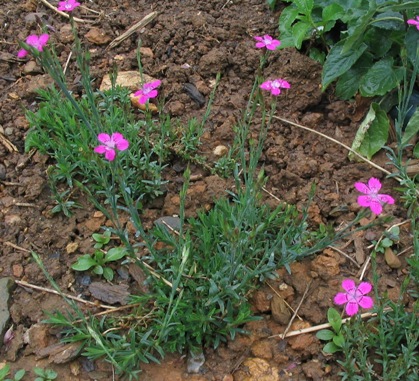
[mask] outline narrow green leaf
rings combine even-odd
[[[332,340],[335,335],[336,335],[333,331],[325,329],[316,333],[316,337],[321,340],[327,341]]]
[[[366,44],[362,43],[358,46],[356,50],[350,51],[343,53],[342,49],[345,42],[345,40],[342,40],[332,47],[326,59],[323,69],[322,77],[322,81],[323,91],[327,88],[327,86],[340,76],[350,69],[363,53],[367,48]]]
[[[416,109],[416,110],[413,115],[410,119],[407,125],[404,133],[402,139],[402,143],[406,143],[419,132],[419,109]]]

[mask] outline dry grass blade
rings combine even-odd
[[[136,30],[145,26],[149,23],[156,17],[158,13],[156,12],[152,12],[146,16],[141,20],[132,26],[125,32],[121,35],[116,38],[109,44],[108,49],[111,49],[117,46],[123,41],[134,33]]]
[[[55,290],[39,286],[28,283],[24,281],[15,280],[15,283],[24,288],[31,288],[40,291],[46,292],[57,295],[63,296],[66,298],[74,300],[81,303],[97,307],[114,310],[116,307],[100,304],[93,302],[88,301],[71,295],[63,293],[61,293]]]
[[[0,134],[0,141],[5,147],[9,152],[18,152],[18,150],[16,146],[12,143],[1,133]]]

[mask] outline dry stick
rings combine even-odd
[[[84,299],[60,292],[51,289],[38,286],[25,282],[26,281],[15,280],[15,283],[19,285],[24,288],[30,288],[58,295],[63,296],[70,299],[89,305],[106,309],[110,309],[114,310],[116,307],[100,304],[84,300]]]
[[[138,29],[145,26],[149,23],[156,17],[158,13],[156,12],[152,12],[146,16],[141,20],[132,26],[125,32],[121,35],[116,38],[109,44],[108,49],[112,49],[118,45],[123,41],[130,36]]]
[[[312,279],[307,285],[307,286],[301,299],[296,309],[287,326],[285,330],[282,335],[282,339],[284,339],[294,320],[297,314],[297,313],[301,306],[311,285],[312,281]]]
[[[315,326],[306,328],[293,331],[292,331],[288,333],[283,337],[290,337],[299,335],[318,331],[327,328],[331,327],[331,324],[327,323],[326,323]],[[377,313],[364,313],[359,316],[363,319],[365,318],[377,316]],[[267,337],[270,338],[281,337],[282,340],[282,334],[277,334]],[[351,317],[343,319],[342,318],[342,323],[344,324],[349,321],[350,321]],[[383,309],[385,310],[384,311],[392,310],[390,309],[392,308],[388,307]]]
[[[265,282],[273,291],[284,303],[295,315],[296,313],[296,315],[300,321],[304,321],[303,320],[291,306],[271,285],[267,282]]]
[[[359,268],[362,266],[360,265],[351,257],[340,249],[330,245],[327,247],[330,248],[336,251],[344,256],[352,262]]]
[[[45,0],[40,0],[43,4],[56,12],[62,16],[69,19],[70,17],[70,15],[64,12],[60,11],[55,7]],[[89,20],[85,20],[77,18],[78,17],[73,17],[73,20],[80,23],[93,23],[94,21]]]

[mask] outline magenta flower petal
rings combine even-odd
[[[359,286],[358,287],[358,291],[363,295],[368,294],[372,289],[372,285],[368,282],[361,282]]]
[[[335,304],[341,305],[347,303],[348,301],[347,294],[343,293],[339,293],[335,295],[334,300]]]
[[[151,88],[154,89],[160,86],[161,82],[160,80],[158,80],[151,82],[150,85]]]
[[[110,161],[113,161],[115,159],[116,153],[114,149],[108,148],[107,147],[105,154],[105,158]]]
[[[112,140],[114,141],[115,145],[118,150],[122,151],[126,150],[129,146],[129,142],[125,139],[124,138],[122,134],[118,133],[113,133],[112,136]]]
[[[39,45],[42,47],[46,45],[49,39],[49,35],[47,34],[42,34],[39,38]]]
[[[351,316],[355,315],[358,311],[359,310],[358,303],[354,302],[348,302],[345,308],[347,315]]]
[[[351,279],[344,279],[342,283],[342,287],[345,291],[350,292],[354,290],[356,286],[355,287],[355,282]]]
[[[371,203],[371,198],[370,196],[362,195],[360,196],[358,196],[357,201],[360,206],[365,207],[370,207]]]
[[[273,81],[267,81],[263,82],[260,86],[260,88],[264,89],[265,90],[270,91],[271,89],[271,82]]]
[[[39,37],[36,35],[29,35],[26,40],[26,43],[29,45],[34,46],[38,45],[39,41]]]
[[[381,194],[377,195],[379,201],[382,203],[394,204],[395,202],[394,198],[393,198],[389,195],[384,194]]]
[[[370,190],[366,184],[360,182],[356,182],[354,185],[355,188],[360,192],[366,194],[368,194]]]
[[[379,200],[371,200],[370,204],[369,206],[371,210],[374,214],[378,215],[382,213],[383,208]]]
[[[17,57],[20,58],[24,58],[28,53],[28,51],[24,49],[20,49],[17,54]]]
[[[368,182],[368,185],[370,192],[374,193],[378,193],[378,192],[381,188],[382,187],[381,183],[378,179],[374,178],[370,178]]]
[[[277,96],[281,94],[281,89],[279,88],[272,88],[271,90],[271,94],[275,96]]]
[[[370,309],[373,307],[374,303],[372,298],[368,296],[362,296],[358,302],[358,303],[362,308],[366,309]]]
[[[102,145],[100,145],[94,148],[94,152],[101,154],[104,154],[106,151],[107,147]]]
[[[108,143],[111,139],[110,135],[105,133],[100,133],[98,136],[98,140],[102,143]]]

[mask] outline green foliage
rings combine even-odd
[[[92,255],[88,254],[80,256],[77,260],[71,267],[73,270],[80,271],[86,271],[92,268],[92,272],[97,275],[102,276],[108,281],[112,281],[114,276],[114,272],[112,268],[107,266],[110,262],[115,262],[123,258],[127,255],[127,251],[125,247],[114,247],[107,251],[102,250],[101,248],[104,244],[109,242],[109,237],[105,236],[106,232],[102,235],[95,235],[98,243],[94,245],[96,249]]]
[[[332,330],[327,329],[321,330],[317,332],[316,337],[321,340],[329,342],[323,347],[323,352],[328,353],[334,353],[342,350],[343,345],[344,347],[345,340],[341,330],[342,326],[342,319],[339,313],[333,308],[329,308],[327,313],[328,321],[332,329]]]
[[[55,371],[49,369],[45,369],[37,367],[36,367],[33,369],[34,373],[39,377],[36,377],[34,381],[52,381],[56,379],[58,375]]]
[[[71,101],[63,97],[59,91],[53,88],[38,91],[42,101],[37,112],[28,112],[27,117],[31,126],[25,143],[26,149],[37,148],[41,153],[46,154],[55,159],[56,163],[49,173],[52,184],[57,184],[64,181],[71,189],[74,185],[77,178],[91,193],[99,196],[104,188],[112,186],[111,171],[108,164],[104,162],[103,158],[93,152],[94,147],[98,145],[97,134],[103,132],[121,131],[130,143],[129,151],[118,153],[118,160],[122,163],[123,172],[118,174],[124,178],[130,185],[130,191],[133,197],[147,197],[152,198],[162,194],[161,187],[164,182],[162,178],[162,172],[164,165],[157,154],[145,139],[144,130],[150,135],[161,132],[161,127],[153,122],[134,121],[134,113],[130,106],[129,93],[127,89],[117,87],[105,92],[94,93],[94,98],[101,125],[97,127],[94,134],[84,125],[83,121],[78,115]],[[90,120],[94,118],[90,102],[85,96],[76,101],[86,118]],[[60,210],[65,211],[63,204],[68,210],[68,200],[62,201],[65,195],[55,194]],[[142,138],[137,137],[142,134]]]
[[[363,380],[367,381],[381,379],[385,381],[402,380],[413,381],[419,379],[419,312],[417,302],[413,307],[413,311],[406,310],[402,302],[393,303],[387,300],[378,309],[378,315],[365,322],[358,317],[342,328],[345,339],[343,346],[344,360],[338,361],[343,368],[342,380]],[[384,307],[388,307],[389,311],[384,312]]]
[[[24,376],[26,372],[24,369],[21,369],[17,371],[16,372],[13,377],[14,378],[5,378],[9,375],[10,371],[10,366],[9,364],[5,364],[3,368],[0,369],[0,381],[21,381]]]
[[[417,36],[415,28],[409,28],[406,23],[407,16],[415,15],[419,10],[419,1],[415,0],[401,2],[390,0],[373,1],[367,0],[322,0],[318,1],[308,0],[288,0],[291,4],[282,11],[279,21],[281,48],[292,46],[301,49],[303,41],[311,40],[309,47],[314,52],[311,56],[320,58],[320,62],[324,63],[322,77],[323,90],[336,80],[336,94],[343,99],[350,99],[358,92],[367,98],[386,94],[397,87],[403,79],[405,68],[402,57],[407,56],[411,64],[416,58]]]
[[[369,112],[358,129],[351,148],[363,156],[369,159],[381,149],[387,142],[390,125],[390,122],[385,111],[381,108],[379,104],[373,102],[370,106]],[[350,159],[356,159],[356,157],[351,151],[348,155]]]

